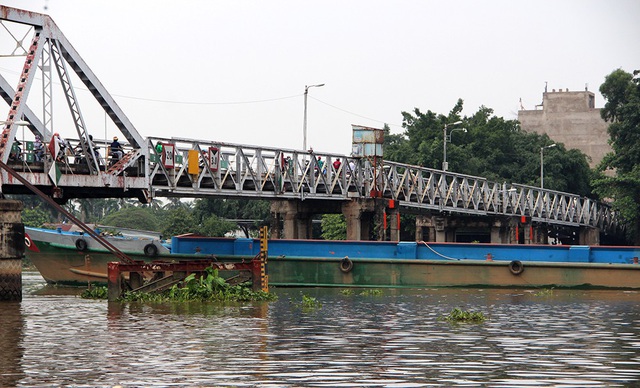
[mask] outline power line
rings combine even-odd
[[[388,122],[375,119],[355,113],[338,107],[318,99],[313,96],[309,97],[319,102],[335,109],[352,115],[383,124],[389,125],[394,127],[403,128],[402,125],[395,124],[391,124]]]
[[[150,102],[159,103],[190,105],[198,105],[202,106],[211,105],[239,105],[261,103],[276,101],[301,97],[303,94],[297,94],[288,96],[278,97],[268,99],[241,101],[218,102],[196,101],[184,101],[172,100],[156,99],[116,94],[111,94],[112,96],[126,99]],[[388,122],[375,119],[355,113],[328,103],[311,96],[309,97],[332,108],[354,116],[373,121],[379,123],[388,125],[392,127],[403,128],[402,125],[394,124]],[[18,72],[0,67],[0,70],[4,70],[15,74],[19,74]],[[88,89],[80,87],[75,87],[73,88],[88,92]],[[54,81],[55,84],[60,85],[59,83]]]
[[[166,100],[145,98],[122,95],[116,94],[112,94],[115,96],[128,99],[144,101],[162,103],[167,103],[189,105],[235,105],[248,104],[268,102],[281,100],[294,98],[302,96],[302,94],[298,94],[289,96],[280,97],[268,99],[256,100],[243,101],[221,102],[202,102],[184,101]]]

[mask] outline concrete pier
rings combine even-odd
[[[0,202],[0,301],[18,301],[22,299],[22,277],[21,279],[22,260],[24,256],[25,245],[24,240],[24,227],[21,221],[21,211],[23,207],[22,202],[13,200],[6,200],[2,199]]]

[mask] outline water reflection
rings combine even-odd
[[[25,325],[21,310],[21,304],[18,302],[1,301],[0,304],[0,362],[1,369],[0,378],[0,386],[5,387],[16,386],[18,381],[24,379],[24,373],[22,368],[23,352],[23,346],[21,342],[24,332]]]
[[[640,296],[637,292],[558,290],[545,294],[531,290],[466,290],[462,289],[384,290],[381,296],[345,295],[333,289],[276,289],[278,302],[245,305],[183,304],[123,304],[81,300],[73,294],[26,295],[20,309],[10,311],[16,335],[9,342],[14,345],[14,356],[9,351],[2,365],[12,365],[13,379],[0,385],[42,386],[59,385],[88,386],[294,386],[444,386],[467,385],[512,386],[582,386],[627,385],[640,381]],[[438,319],[456,307],[483,312],[490,319],[481,325],[453,325]],[[307,309],[301,307],[302,293],[322,302],[321,308]],[[22,280],[26,288],[35,283]]]

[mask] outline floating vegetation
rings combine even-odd
[[[310,309],[321,308],[322,304],[314,297],[309,296],[304,294],[302,294],[302,300],[300,304],[300,307],[304,309]]]
[[[464,311],[458,308],[454,308],[448,315],[439,318],[439,320],[443,320],[452,323],[482,323],[487,319],[483,313],[479,312]]]
[[[252,291],[249,283],[234,285],[229,285],[226,280],[218,275],[218,269],[214,269],[209,266],[203,276],[197,278],[195,274],[189,274],[180,284],[172,286],[169,290],[159,293],[127,292],[118,300],[125,301],[160,302],[171,301],[185,302],[191,301],[245,302],[250,301],[272,301],[277,299],[277,295],[262,291]]]
[[[539,297],[550,297],[554,295],[554,291],[553,288],[548,288],[550,289],[542,289],[534,293],[534,296]]]
[[[96,287],[91,287],[85,290],[81,293],[80,297],[84,299],[107,299],[108,297],[108,288],[105,286],[94,286]]]
[[[358,295],[365,296],[380,296],[383,294],[381,290],[377,289],[373,289],[369,290],[365,290],[359,293],[361,294]]]
[[[376,289],[373,289],[369,290],[364,290],[357,294],[363,296],[379,296],[383,295],[382,290]],[[355,291],[351,288],[347,289],[344,289],[340,291],[341,294],[347,296],[351,296],[355,295]]]

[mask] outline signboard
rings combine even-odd
[[[189,150],[188,153],[188,173],[194,175],[198,175],[199,173],[199,152],[196,150]]]
[[[209,147],[209,164],[211,171],[218,171],[220,164],[220,153],[218,148],[216,147]]]
[[[166,169],[173,169],[175,165],[175,145],[170,143],[163,143],[162,163]]]
[[[383,157],[384,130],[382,129],[373,128],[356,125],[352,125],[353,136],[352,139],[352,155],[356,157],[369,157],[374,156],[379,157]]]

